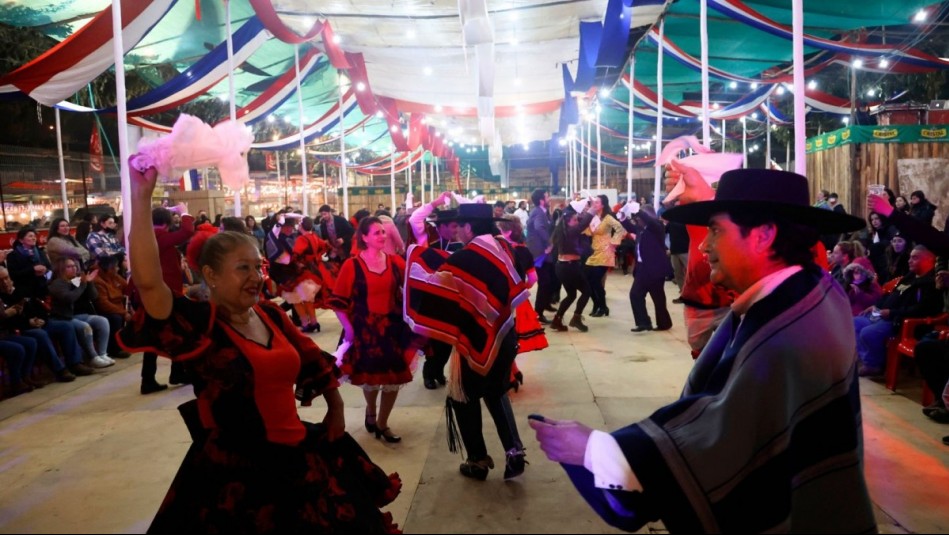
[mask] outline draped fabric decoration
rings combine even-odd
[[[304,139],[308,143],[321,136],[331,133],[339,125],[339,104],[335,103],[323,116],[305,127],[303,133]],[[300,142],[300,133],[296,132],[281,139],[252,144],[252,148],[271,150],[285,150],[296,148]],[[344,94],[343,103],[343,116],[348,115],[358,108],[353,89],[351,89]]]
[[[766,76],[751,78],[727,72],[709,65],[709,75],[720,79],[739,82],[765,84],[789,83],[793,80],[788,68],[781,71],[768,71]],[[701,72],[701,60],[687,53],[666,35],[663,40],[663,50],[664,54],[697,72]],[[806,76],[820,71],[835,63],[839,62],[844,55],[833,55],[825,51],[808,58],[807,62],[810,66],[805,71]],[[646,38],[654,44],[659,44],[659,29],[653,28],[647,33]]]
[[[939,58],[914,49],[907,49],[885,45],[851,43],[844,41],[837,41],[804,34],[804,44],[810,47],[858,56],[889,57],[891,61],[905,62],[914,65],[935,69],[949,69],[949,62]],[[788,40],[792,40],[792,28],[787,25],[780,24],[758,12],[739,0],[708,0],[709,6],[727,16],[765,32]]]
[[[201,95],[227,77],[227,44],[226,39],[185,71],[158,87],[141,96],[127,101],[128,115],[149,115],[172,109]],[[253,17],[241,26],[233,35],[234,64],[238,65],[245,62],[262,44],[268,40],[269,36],[259,19]],[[98,111],[113,113],[117,110],[113,107]]]
[[[143,95],[129,101],[128,108],[131,123],[154,131],[170,132],[172,128],[143,119],[133,119],[133,117],[153,114],[179,106],[204,94],[226,76],[226,43],[222,43],[183,73]],[[277,78],[255,99],[237,110],[238,121],[253,124],[274,112],[296,92],[296,73],[291,65],[282,75]],[[235,57],[243,60],[256,50],[268,37],[256,18],[252,18],[234,34]],[[312,48],[301,60],[301,79],[307,78],[325,64],[322,53]],[[95,109],[63,101],[56,106],[61,109],[76,112],[115,113],[115,107]]]
[[[625,168],[627,164],[627,156],[607,152],[604,150],[598,150],[594,144],[587,144],[582,137],[577,137],[579,144],[589,150],[593,156],[599,155],[602,159],[602,162],[606,165]],[[647,156],[633,159],[634,165],[650,165],[654,163],[656,159],[655,155],[647,155]]]
[[[113,64],[113,50],[112,9],[111,5],[94,17],[92,21],[46,52],[28,63],[0,77],[0,94],[20,91],[43,105],[52,106],[71,96],[93,79],[108,70]],[[121,7],[123,29],[122,34],[123,49],[126,53],[136,46],[141,40],[164,16],[177,0],[122,0]]]

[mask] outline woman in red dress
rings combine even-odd
[[[329,297],[335,282],[332,273],[324,264],[322,257],[331,250],[330,246],[314,232],[314,223],[311,217],[304,217],[300,226],[300,231],[294,243],[293,253],[299,275],[295,280],[296,285],[291,299],[287,299],[296,309],[301,321],[302,331],[307,333],[320,330],[320,325],[316,317],[316,309],[326,307],[325,302]],[[284,297],[289,297],[285,292]]]
[[[525,300],[515,309],[515,329],[518,335],[518,354],[541,350],[549,346],[543,326],[539,322],[538,317],[529,300]],[[504,220],[497,223],[501,236],[511,244],[515,253],[515,260],[520,268],[525,272],[525,279],[528,288],[534,287],[538,279],[532,255],[524,243],[524,234],[520,219],[513,215],[505,215]],[[515,392],[519,391],[519,386],[523,384],[523,375],[519,370],[515,361],[512,365],[510,383]]]
[[[174,296],[162,279],[157,245],[150,223],[150,204],[157,174],[153,167],[142,173],[130,164],[132,208],[130,247],[133,274],[143,305],[119,335],[125,349],[154,351],[185,364],[189,371],[197,398],[179,407],[194,441],[148,531],[181,533],[398,532],[389,515],[378,510],[396,497],[401,485],[396,475],[387,476],[345,431],[342,401],[331,357],[298,331],[280,308],[259,298],[263,281],[260,254],[255,240],[249,235],[230,231],[201,237],[203,245],[190,248],[210,290],[210,301],[205,303]],[[321,394],[329,407],[321,424],[300,421],[294,397],[306,405]]]
[[[411,382],[413,377],[411,366],[414,362],[417,350],[412,334],[402,318],[402,290],[405,262],[401,257],[385,253],[386,233],[381,221],[375,217],[365,217],[360,221],[355,240],[360,253],[347,259],[340,269],[330,304],[335,311],[343,327],[341,344],[348,347],[342,357],[341,369],[352,385],[362,386],[367,405],[365,421],[366,430],[389,442],[399,442],[402,438],[390,431],[388,419],[402,385]],[[380,391],[381,401],[376,409]]]

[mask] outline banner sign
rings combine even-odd
[[[826,133],[820,136],[808,139],[806,143],[806,153],[812,153],[830,149],[847,144],[856,143],[912,143],[945,142],[949,141],[949,125],[901,125],[879,126],[854,126]]]

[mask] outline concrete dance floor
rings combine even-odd
[[[526,382],[512,398],[530,464],[522,477],[510,482],[503,482],[503,452],[486,410],[485,435],[491,455],[500,463],[485,482],[469,480],[457,473],[461,456],[447,452],[443,389],[427,391],[419,376],[401,392],[389,425],[404,441],[390,445],[374,438],[362,427],[364,402],[359,388],[343,385],[348,430],[386,471],[399,471],[404,484],[402,494],[388,509],[407,533],[615,533],[587,508],[559,466],[546,460],[528,427],[526,415],[535,412],[556,418],[573,418],[602,429],[614,429],[640,419],[677,396],[692,363],[685,340],[681,306],[669,305],[676,325],[670,332],[629,333],[632,322],[627,296],[631,278],[617,273],[608,276],[607,289],[611,317],[586,319],[590,332],[547,333],[552,347],[517,358]],[[0,533],[138,533],[146,531],[191,440],[175,408],[193,396],[190,387],[178,387],[146,396],[139,395],[140,354],[111,368],[68,384],[52,384],[38,391],[0,402]],[[918,380],[907,370],[896,395],[877,382],[861,379],[867,474],[882,533],[949,532],[949,507],[945,507],[949,478],[949,448],[940,442],[949,427],[929,421],[920,413]],[[333,314],[322,313],[323,332],[312,336],[322,346],[332,352],[341,330]],[[320,421],[324,409],[318,399],[312,407],[299,410],[305,420]],[[167,381],[168,362],[160,358],[158,379]],[[669,302],[679,294],[670,282],[666,287]],[[645,527],[644,532],[663,531],[658,524]]]

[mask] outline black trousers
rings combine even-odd
[[[107,352],[111,355],[117,354],[121,349],[118,345],[116,338],[117,333],[121,330],[124,325],[124,316],[117,314],[104,314],[109,323],[110,331],[108,342]]]
[[[155,382],[157,370],[157,353],[145,352],[143,356],[141,376],[143,382]],[[185,377],[186,372],[182,363],[178,362],[172,362],[170,376],[177,377]]]
[[[557,315],[563,317],[569,309],[570,305],[577,299],[577,304],[575,310],[575,314],[581,314],[588,303],[590,291],[587,279],[584,275],[582,266],[579,260],[566,262],[557,261],[556,272],[558,277],[566,293],[566,297],[561,300],[558,309]],[[579,292],[579,299],[576,298]]]
[[[936,398],[937,403],[942,404],[942,394],[949,380],[949,342],[936,340],[935,335],[931,336],[927,335],[915,345],[914,355],[920,371],[924,379]]]
[[[452,345],[433,339],[430,341],[432,348],[432,354],[426,357],[423,367],[423,379],[433,379],[444,378],[444,368],[450,357],[452,350]]]
[[[672,320],[667,308],[666,298],[664,290],[665,277],[634,276],[634,281],[629,293],[629,297],[636,327],[652,327],[652,322],[646,308],[646,293],[651,297],[654,304],[656,315],[656,328],[662,330],[671,328]]]
[[[539,314],[543,314],[548,306],[550,306],[555,291],[558,283],[553,262],[543,262],[540,268],[536,269],[538,280],[534,306],[535,311]]]
[[[584,265],[584,272],[587,279],[590,290],[590,296],[593,303],[594,309],[602,309],[606,307],[606,303],[605,282],[604,278],[608,270],[607,266],[594,266]]]
[[[482,429],[482,416],[480,400],[483,399],[493,420],[500,440],[505,450],[523,449],[510,401],[506,393],[509,386],[511,366],[517,351],[517,337],[513,328],[502,342],[496,361],[487,376],[480,376],[469,368],[466,361],[462,361],[462,384],[468,401],[463,403],[451,399],[451,404],[468,459],[475,461],[483,459],[488,455]]]

